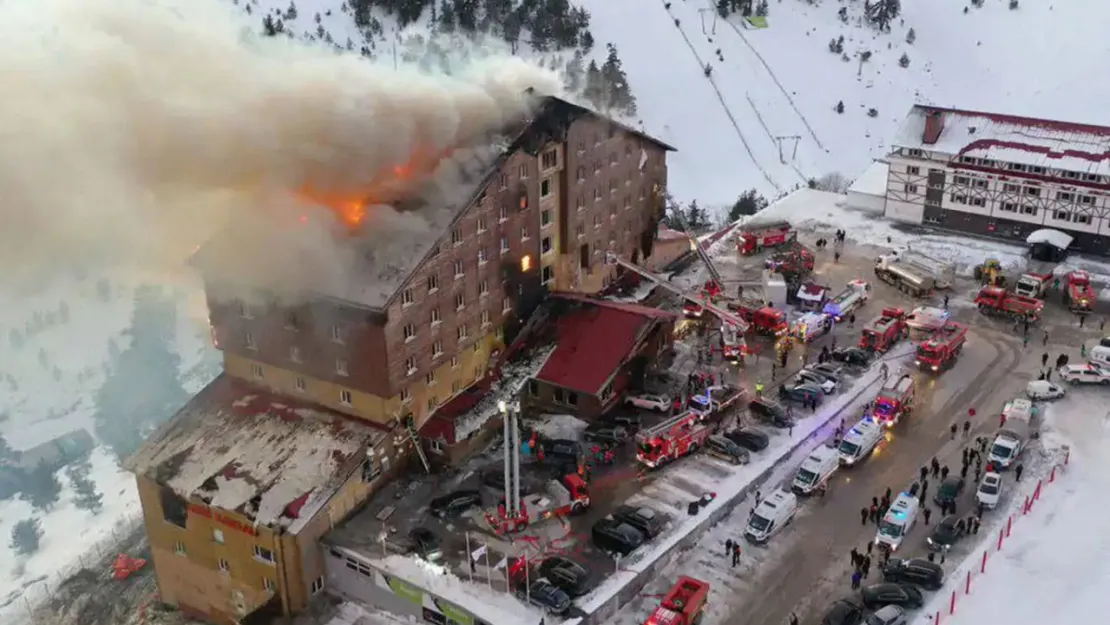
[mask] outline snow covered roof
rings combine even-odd
[[[809,301],[819,301],[824,297],[825,297],[828,290],[826,287],[812,283],[804,283],[799,289],[797,293],[798,298]]]
[[[896,134],[893,144],[897,147],[935,151],[956,156],[964,156],[1100,175],[1110,175],[1110,128],[1099,126],[1022,117],[915,105]]]
[[[848,193],[856,193],[870,195],[885,196],[887,191],[889,168],[887,163],[879,161],[875,161],[854,181],[848,189]]]
[[[684,233],[671,229],[664,225],[660,225],[658,229],[657,240],[662,241],[689,240],[689,236]]]
[[[325,409],[299,404],[279,398],[222,374],[191,399],[163,428],[153,434],[143,447],[126,461],[126,469],[148,477],[186,498],[199,499],[218,509],[238,512],[259,524],[287,526],[295,534],[361,464],[367,451],[386,436],[386,432]]]
[[[1067,250],[1073,241],[1073,237],[1059,230],[1045,228],[1034,231],[1028,235],[1026,242],[1032,245],[1044,243],[1061,250]]]

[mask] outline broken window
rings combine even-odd
[[[187,528],[188,505],[185,499],[179,496],[171,490],[167,488],[162,488],[160,492],[160,503],[162,508],[164,520],[183,529]]]

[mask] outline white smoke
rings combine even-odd
[[[120,263],[150,267],[178,263],[231,218],[248,221],[242,232],[256,232],[262,224],[289,223],[288,217],[304,209],[290,192],[307,186],[336,196],[357,197],[415,155],[427,159],[473,142],[527,112],[526,88],[553,94],[560,88],[557,75],[508,55],[471,60],[448,76],[372,62],[358,56],[257,35],[259,23],[217,0],[36,0],[0,2],[0,73],[5,84],[0,102],[0,266],[5,277],[21,277],[74,264]],[[381,218],[378,223],[403,223],[405,231],[419,230],[419,219]],[[408,184],[427,182],[417,175]]]

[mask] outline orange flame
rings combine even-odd
[[[442,160],[450,155],[453,150],[445,150],[437,154],[430,155],[425,151],[416,149],[408,162],[394,166],[387,172],[380,172],[370,177],[370,181],[360,189],[343,192],[330,192],[321,190],[309,183],[303,186],[295,193],[300,197],[309,201],[329,208],[342,223],[351,228],[359,227],[366,219],[368,206],[398,201],[422,178],[431,174]]]

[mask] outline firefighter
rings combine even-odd
[[[764,390],[764,386],[762,382],[757,382],[755,386],[755,393],[757,398],[762,398],[763,390]]]

